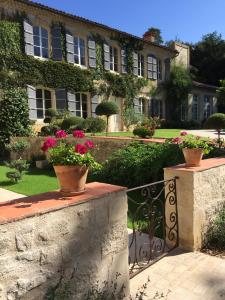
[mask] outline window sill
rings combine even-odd
[[[49,61],[50,59],[51,58],[46,58],[38,56],[33,56],[33,57],[42,61]]]

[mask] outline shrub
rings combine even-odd
[[[124,124],[126,127],[127,131],[129,131],[131,126],[138,124],[141,120],[141,115],[136,113],[135,112],[134,108],[132,107],[130,108],[126,108],[123,113],[123,116],[122,114]]]
[[[57,125],[50,125],[48,126],[43,126],[41,129],[40,135],[43,136],[45,136],[54,135],[56,131],[60,129],[61,128]]]
[[[80,117],[72,116],[73,117],[69,117],[63,120],[61,125],[61,129],[66,130],[70,129],[70,127],[73,127],[73,129],[77,129],[82,130],[84,126],[84,119]]]
[[[130,187],[134,187],[149,183],[163,179],[163,167],[172,166],[183,162],[184,160],[182,152],[177,145],[165,143],[163,144],[134,142],[113,154],[103,165],[103,167],[100,171],[95,173],[91,180],[126,186]]]
[[[215,129],[217,131],[218,135],[218,139],[220,139],[220,134],[222,129],[225,129],[225,114],[221,113],[218,113],[211,115],[207,120],[204,125],[205,128],[208,129]]]
[[[106,136],[108,132],[108,127],[109,117],[115,114],[117,114],[119,113],[119,109],[117,105],[114,102],[110,101],[103,101],[102,103],[98,104],[97,108],[96,106],[96,112],[95,110],[96,115],[102,116],[106,116],[107,121],[106,122]]]
[[[193,120],[189,121],[171,121],[161,120],[161,128],[170,129],[199,129],[201,127],[199,122]]]
[[[19,141],[11,142],[10,144],[6,145],[6,150],[10,151],[8,152],[13,152],[17,154],[18,158],[21,158],[24,151],[29,147],[29,143],[27,141],[23,140]]]
[[[218,214],[215,219],[210,225],[207,231],[205,239],[205,247],[209,249],[223,251],[225,250],[225,233],[224,235],[225,229],[225,208],[223,208]]]
[[[149,130],[149,129],[144,126],[137,126],[133,131],[133,133],[134,135],[139,137],[142,138],[152,137],[154,135],[154,131]]]
[[[98,118],[90,117],[85,120],[85,126],[84,126],[87,132],[95,133],[98,132],[103,132],[106,128],[106,124],[105,120],[102,119],[97,117]]]

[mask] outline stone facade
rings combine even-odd
[[[198,250],[203,246],[204,238],[204,234],[210,221],[214,217],[216,212],[223,206],[225,205],[225,158],[217,158],[204,160],[203,159],[201,167],[187,168],[183,165],[165,169],[165,179],[169,179],[178,176],[177,185],[178,220],[179,228],[179,239],[180,247],[186,250]]]
[[[108,282],[108,292],[113,289],[112,282],[117,282],[116,297],[119,297],[119,291],[123,290],[125,300],[129,293],[127,215],[127,199],[125,190],[118,187],[97,183],[87,185],[87,194],[67,199],[61,199],[58,193],[54,192],[36,196],[24,198],[11,203],[2,204],[0,210],[0,300],[31,300],[52,299],[85,300],[88,291],[95,287],[97,282],[99,290],[103,289],[104,282]]]

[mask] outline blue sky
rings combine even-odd
[[[182,41],[195,42],[201,39],[202,35],[206,34],[210,32],[217,31],[225,38],[225,0],[138,0],[115,0],[111,1],[101,0],[36,0],[46,5],[72,13],[92,20],[136,35],[141,36],[148,27],[156,27],[161,29],[164,40],[169,40],[177,38],[181,39]]]

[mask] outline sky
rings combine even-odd
[[[201,40],[202,36],[208,33],[215,31],[220,32],[225,39],[225,0],[137,0],[115,0],[111,1],[103,0],[35,0],[40,3],[86,18],[135,35],[140,36],[150,27],[155,27],[161,29],[163,39],[166,41],[177,38],[184,42],[196,42]]]

